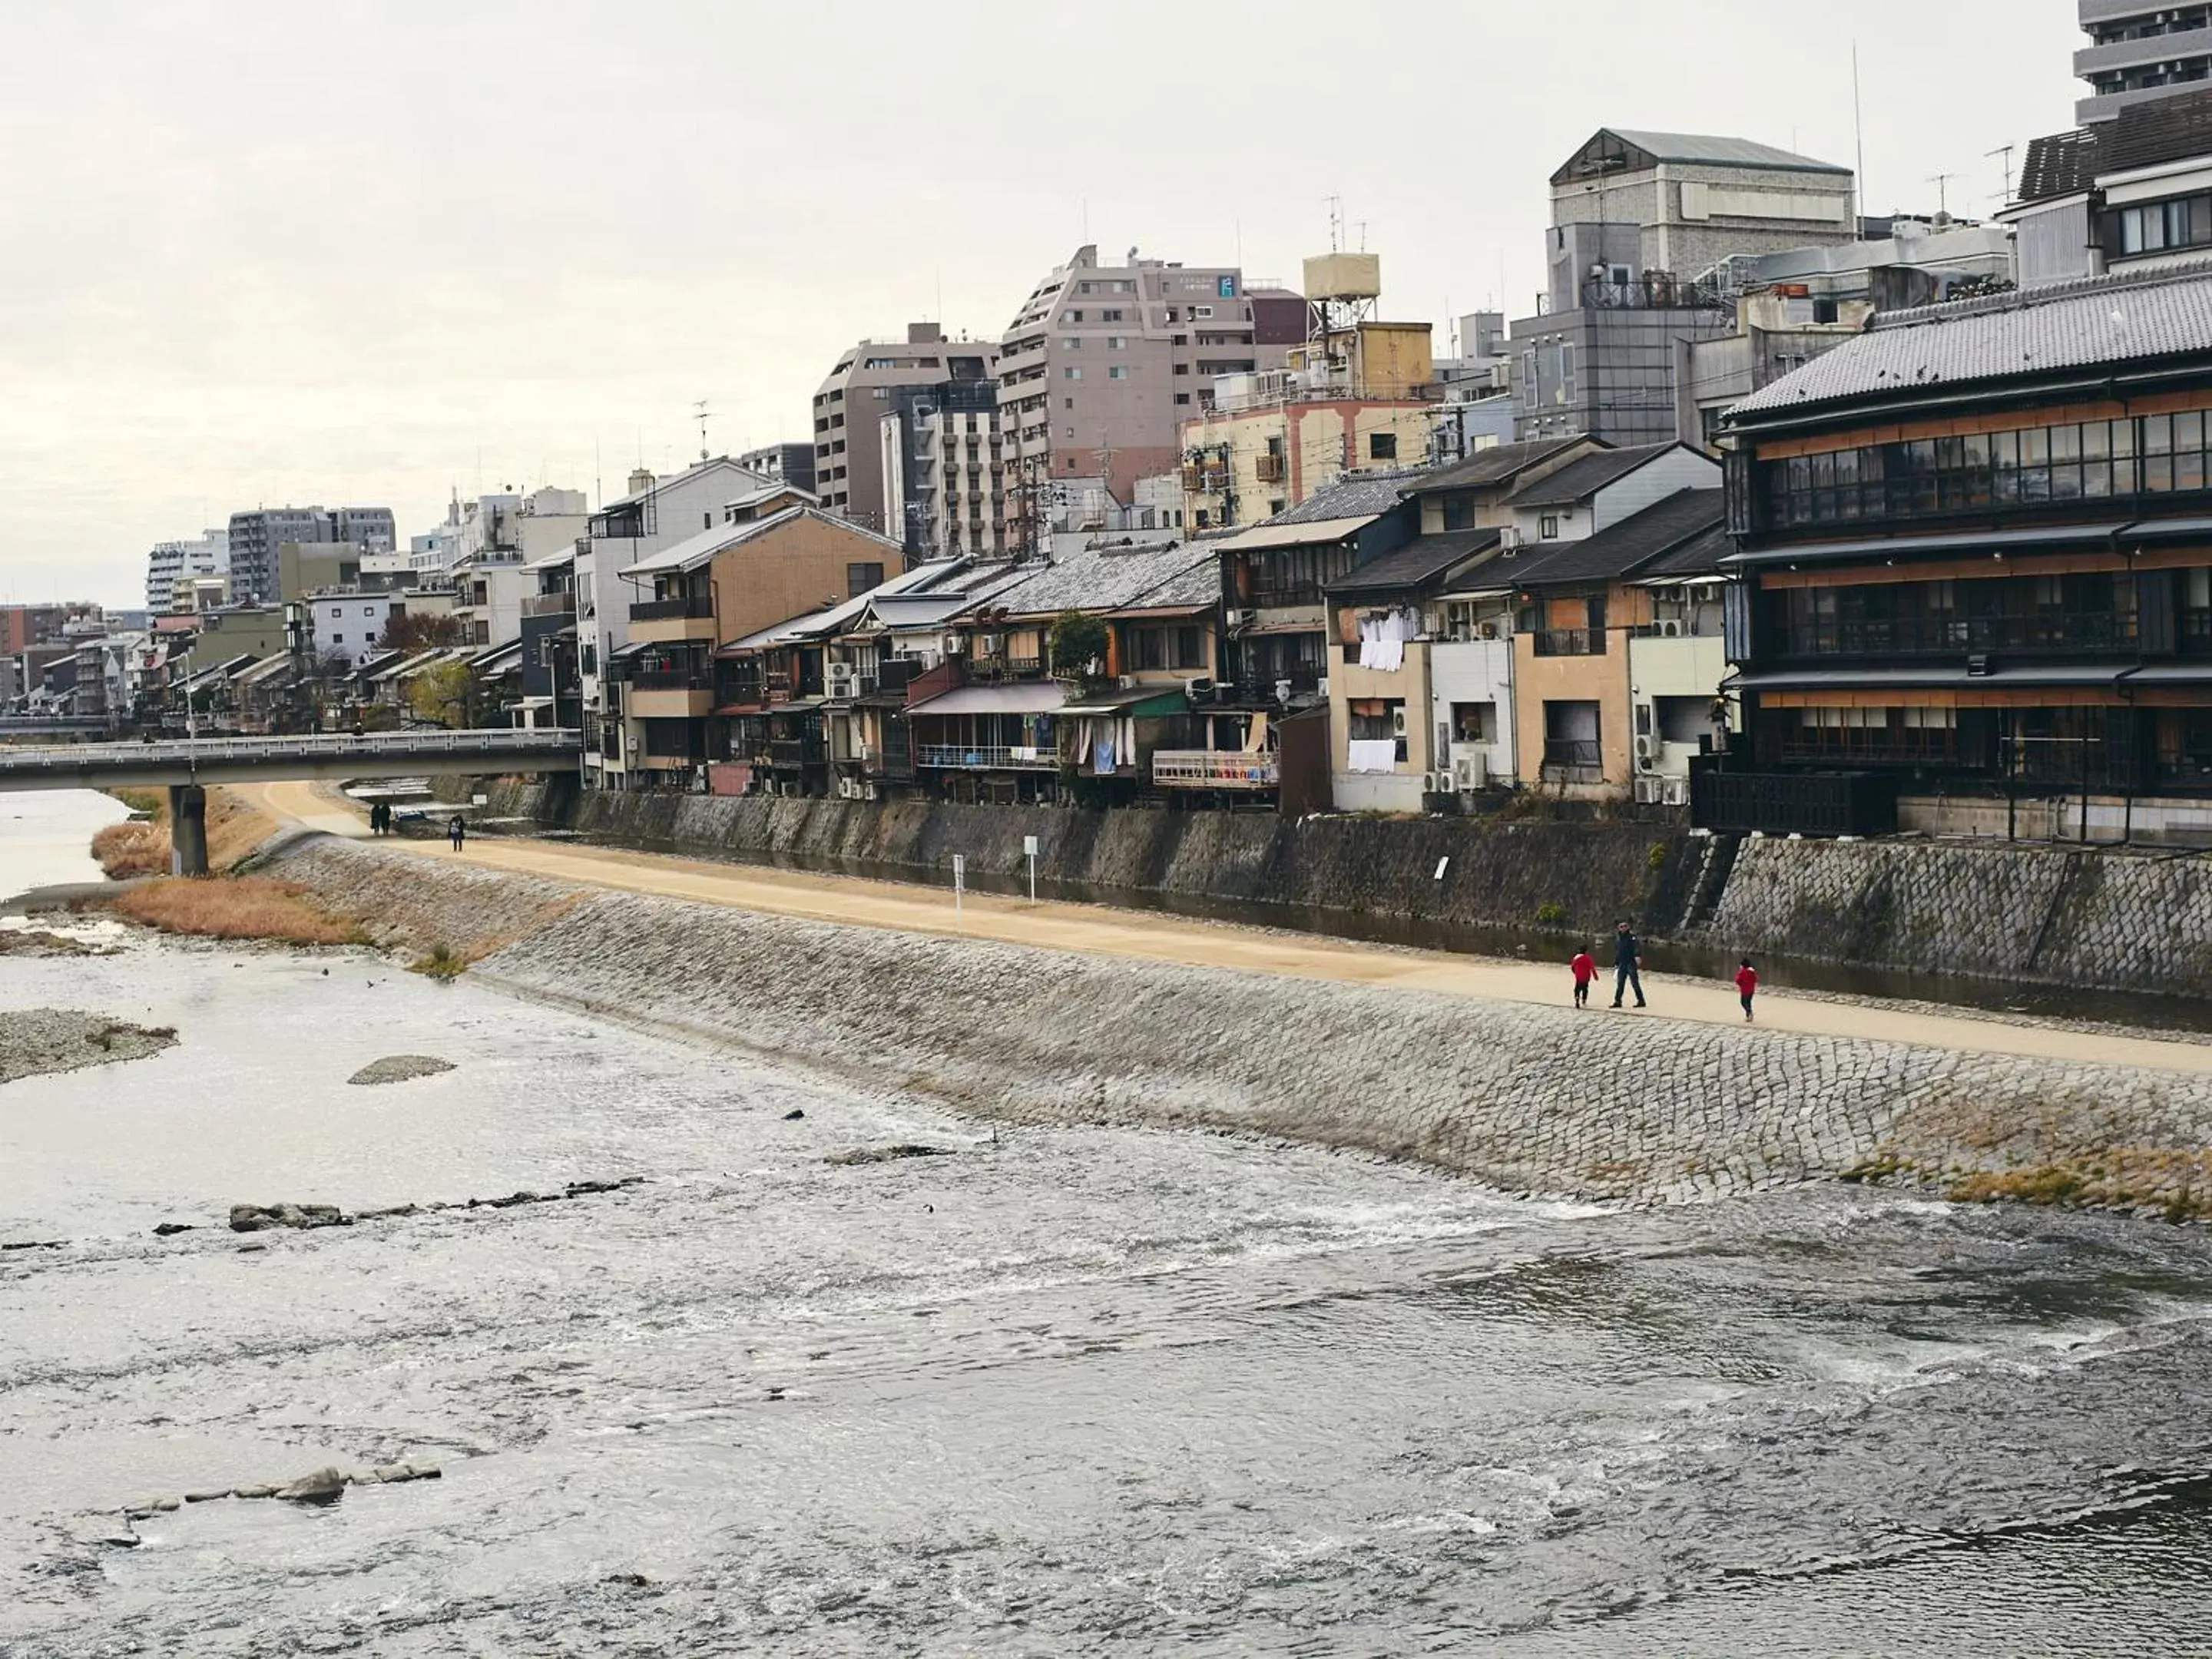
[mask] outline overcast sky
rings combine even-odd
[[[1998,148],[2071,125],[2074,0],[1866,0],[1832,9],[1774,0],[1364,0],[1364,3],[846,0],[820,7],[729,0],[29,0],[11,9],[0,84],[0,597],[142,601],[145,549],[258,503],[391,505],[404,536],[436,520],[450,488],[619,485],[638,458],[662,470],[697,451],[691,404],[708,399],[717,453],[809,434],[808,398],[842,347],[924,318],[995,337],[1037,279],[1081,242],[1288,278],[1328,243],[1328,196],[1383,262],[1385,315],[1437,321],[1492,303],[1517,316],[1534,309],[1551,171],[1600,125],[1738,135],[1853,163],[1852,39],[1859,45],[1869,210],[1932,210],[1943,172],[1954,212],[1987,212],[2002,184]]]

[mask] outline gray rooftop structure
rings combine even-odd
[[[2159,271],[2100,278],[1878,317],[1872,328],[1735,405],[1729,423],[1759,424],[1796,411],[1856,400],[1912,399],[1947,388],[2014,381],[2028,384],[2067,374],[2212,353],[2212,260]]]

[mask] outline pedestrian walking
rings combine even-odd
[[[1591,984],[1597,975],[1597,966],[1589,949],[1585,947],[1578,951],[1571,961],[1571,968],[1573,981],[1573,1005],[1578,1008],[1587,1008]]]
[[[1753,1005],[1759,982],[1759,976],[1750,958],[1743,958],[1735,978],[1746,1022],[1753,1021]]]
[[[452,848],[457,853],[464,850],[465,836],[465,824],[464,817],[457,813],[452,817],[449,828]]]
[[[1614,942],[1616,977],[1615,992],[1611,1006],[1615,1009],[1622,1008],[1624,992],[1634,989],[1637,1008],[1646,1007],[1646,1000],[1640,983],[1640,944],[1634,934],[1628,921],[1621,921],[1617,925]]]

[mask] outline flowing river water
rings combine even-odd
[[[862,1085],[686,1047],[459,983],[434,985],[372,955],[135,943],[112,957],[0,961],[0,1006],[81,1007],[179,1029],[179,1043],[153,1059],[0,1088],[0,1242],[61,1242],[0,1255],[0,1654],[881,1654],[2119,1655],[2205,1653],[2212,1634],[2212,1238],[2204,1231],[1831,1188],[1659,1212],[1528,1203],[1409,1166],[1192,1133],[989,1128]],[[153,1515],[131,1549],[100,1543],[121,1508],[159,1497],[404,1460],[437,1462],[442,1479],[352,1489],[327,1508],[222,1498]],[[82,877],[65,856],[113,806],[60,795],[0,799],[0,887]],[[240,1237],[222,1225],[233,1201],[392,1206],[633,1177],[622,1192]],[[363,1062],[404,1052],[445,1056],[455,1071],[386,1088],[348,1085]],[[943,1148],[938,1157],[840,1164],[836,1153],[902,1144]]]

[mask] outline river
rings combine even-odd
[[[110,958],[0,961],[0,1004],[94,1008],[179,1029],[179,1045],[131,1066],[23,1080],[0,1090],[0,1242],[64,1241],[0,1255],[0,1653],[13,1655],[1127,1654],[2090,1655],[2203,1653],[2212,1626],[2212,1239],[2206,1231],[1832,1188],[1658,1212],[1527,1203],[1408,1166],[1204,1135],[987,1127],[850,1081],[793,1073],[402,971],[371,955],[138,944]],[[100,1547],[87,1518],[152,1498],[401,1460],[438,1462],[441,1480],[356,1488],[326,1509],[227,1498],[154,1515],[134,1549]],[[454,1201],[629,1176],[625,1191],[243,1237],[222,1225],[230,1203]],[[56,878],[56,848],[112,807],[56,795],[0,804],[0,888]],[[364,1061],[402,1052],[446,1056],[456,1071],[386,1089],[346,1084]],[[834,1155],[902,1143],[945,1156],[843,1165]]]

